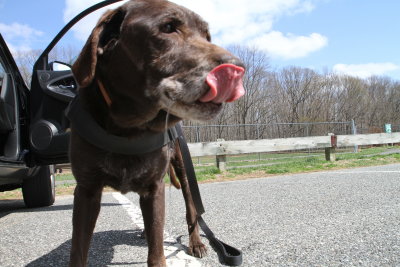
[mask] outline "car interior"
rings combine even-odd
[[[14,85],[11,74],[7,72],[4,62],[0,62],[0,158],[7,161],[14,161],[18,159],[19,153],[19,133],[18,128],[19,126],[17,118],[18,118],[18,108],[17,101],[16,90],[13,89]]]

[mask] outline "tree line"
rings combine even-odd
[[[308,68],[290,66],[277,70],[272,70],[266,54],[254,48],[235,46],[229,49],[241,58],[245,64],[247,73],[244,79],[244,86],[246,90],[246,95],[234,103],[225,106],[223,112],[210,124],[221,125],[247,125],[249,126],[221,127],[214,126],[213,130],[208,129],[209,134],[213,131],[213,136],[199,139],[227,138],[232,140],[239,139],[278,138],[317,135],[325,135],[329,133],[342,134],[353,134],[352,121],[354,121],[358,133],[373,133],[382,132],[385,124],[390,123],[395,131],[400,125],[400,82],[387,77],[379,76],[373,76],[365,79],[326,71],[321,73]],[[193,129],[190,136],[199,135],[198,131],[207,131],[203,128]],[[187,125],[201,125],[201,123],[193,122],[188,122]],[[201,132],[200,135],[207,136],[207,132]],[[228,135],[235,135],[234,139]]]
[[[233,103],[224,106],[219,116],[212,121],[204,122],[185,121],[183,125],[192,127],[186,129],[189,141],[211,141],[221,138],[233,140],[238,139],[277,138],[311,135],[325,135],[329,133],[342,134],[350,134],[351,122],[355,122],[358,133],[371,133],[382,132],[384,124],[390,123],[395,130],[400,124],[400,82],[387,77],[379,76],[372,76],[365,79],[326,71],[322,73],[308,68],[289,66],[275,71],[270,65],[268,55],[255,48],[240,46],[233,46],[228,49],[244,61],[246,68],[246,74],[244,78],[245,96]],[[39,50],[22,52],[17,55],[17,63],[25,80],[30,81],[32,67],[36,58],[41,54]],[[50,54],[51,58],[70,63],[80,51],[70,48],[57,48]],[[204,125],[215,125],[211,127],[204,127]],[[320,122],[331,122],[326,124]]]

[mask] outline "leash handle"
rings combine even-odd
[[[189,186],[197,213],[198,223],[200,227],[207,237],[220,257],[220,261],[227,265],[234,266],[238,266],[242,264],[242,252],[239,250],[223,242],[216,238],[214,234],[200,215],[205,212],[200,193],[189,149],[180,124],[178,124],[175,126],[178,136],[179,146],[182,154],[184,165],[188,180]]]
[[[240,266],[242,263],[242,252],[236,248],[233,247],[227,244],[216,238],[214,234],[201,216],[198,216],[198,222],[201,228],[206,235],[206,236],[214,246],[214,248],[218,253],[220,257],[223,261],[226,264],[230,266]]]

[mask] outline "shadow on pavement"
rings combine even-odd
[[[42,212],[57,211],[70,210],[74,209],[72,204],[66,205],[55,205],[46,207],[36,208],[26,208],[26,207],[23,200],[1,200],[0,203],[0,218],[4,217],[9,214],[14,213]],[[104,207],[120,206],[120,204],[116,203],[101,203],[101,206]]]
[[[89,251],[89,259],[88,266],[107,266],[130,265],[128,266],[146,264],[146,262],[124,262],[112,263],[114,256],[114,247],[121,245],[147,247],[147,244],[145,240],[141,238],[142,231],[138,230],[115,230],[111,231],[107,231],[94,233],[92,240],[91,247]],[[26,267],[32,267],[55,266],[59,267],[68,266],[70,249],[71,245],[71,240],[69,240],[47,254],[37,259],[26,265]]]

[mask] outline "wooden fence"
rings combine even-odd
[[[291,138],[235,141],[226,141],[222,139],[215,142],[199,143],[189,143],[188,145],[192,157],[211,156],[215,156],[216,158],[217,167],[221,170],[226,170],[226,156],[253,153],[262,153],[269,152],[288,151],[308,149],[325,149],[326,160],[335,161],[335,147],[350,147],[364,145],[389,144],[394,143],[400,143],[400,133],[395,133],[362,134],[350,135],[336,135],[307,137]]]
[[[366,145],[391,144],[396,143],[400,143],[400,132],[393,133],[362,134],[350,135],[336,135],[290,138],[252,140],[228,141],[221,139],[214,142],[192,143],[187,143],[192,157],[212,156],[216,156],[216,165],[221,170],[226,170],[226,156],[231,155],[272,152],[287,151],[310,149],[325,149],[326,160],[335,161],[335,148],[340,147],[350,147]],[[60,170],[64,168],[69,169],[70,163],[57,165],[57,169]]]

